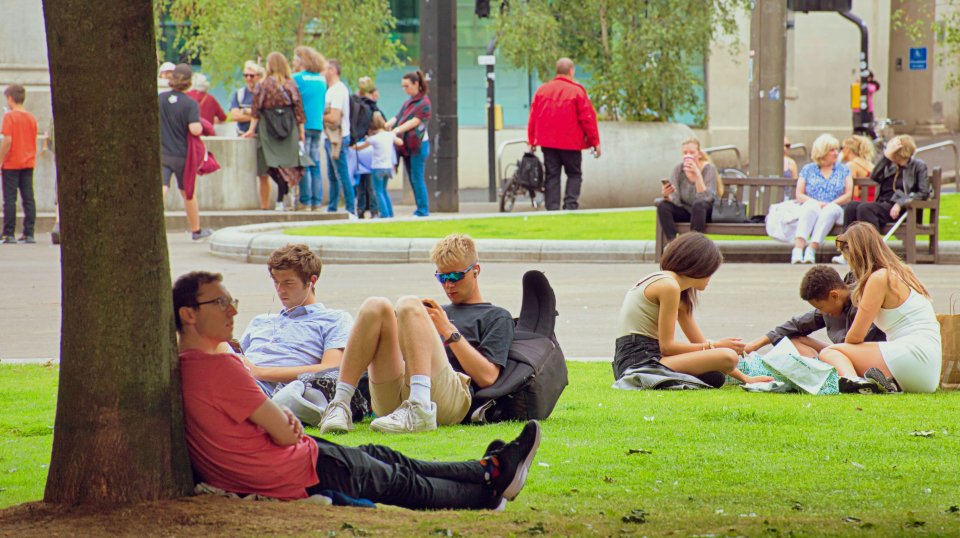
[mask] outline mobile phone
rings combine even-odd
[[[667,179],[661,179],[660,181],[663,186],[665,186],[670,185],[670,181]]]
[[[434,307],[431,302],[430,302],[426,300],[422,300],[422,304],[427,308],[434,308]]]

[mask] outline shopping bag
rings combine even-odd
[[[773,372],[776,379],[789,382],[804,392],[811,394],[839,394],[838,382],[839,378],[834,367],[821,361],[801,356],[796,348],[789,338],[783,338],[770,352],[763,356],[763,361],[769,369]]]
[[[937,319],[940,325],[942,348],[942,366],[940,384],[941,390],[960,390],[960,314],[956,313],[955,307],[960,297],[951,294],[950,301],[950,314],[937,314]]]

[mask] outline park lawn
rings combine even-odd
[[[466,233],[478,239],[585,240],[655,240],[655,211],[628,211],[622,212],[551,214],[544,212],[528,213],[511,217],[479,218],[324,225],[284,230],[287,235],[302,236],[375,237],[382,238],[437,238],[452,233]],[[941,241],[960,241],[960,194],[948,194],[941,197]],[[762,236],[709,235],[715,240],[764,240],[769,238]]]
[[[868,536],[897,535],[917,529],[935,535],[952,535],[960,530],[960,492],[956,487],[960,464],[960,432],[956,416],[960,394],[865,396],[752,395],[734,387],[713,391],[681,392],[634,392],[613,390],[609,363],[569,363],[571,382],[551,418],[544,422],[542,444],[524,493],[502,513],[429,512],[401,518],[391,509],[373,513],[345,510],[325,513],[324,528],[339,529],[343,521],[362,526],[373,535],[580,535],[584,534],[689,535],[834,535],[864,532]],[[56,391],[56,368],[35,366],[0,367],[0,508],[41,498],[49,457]],[[512,439],[520,429],[519,423],[444,427],[433,433],[387,437],[370,431],[366,422],[354,433],[335,439],[345,444],[385,443],[414,457],[443,460],[477,458],[492,438]],[[646,523],[628,522],[634,510],[644,510]]]

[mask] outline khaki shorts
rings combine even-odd
[[[437,335],[436,342],[431,359],[431,399],[437,406],[437,425],[457,424],[463,421],[469,411],[472,400],[470,389],[470,377],[465,374],[454,371],[449,362],[443,344]],[[404,400],[408,399],[410,391],[409,375],[405,374],[392,381],[377,384],[370,382],[371,404],[374,413],[381,418],[397,409]]]

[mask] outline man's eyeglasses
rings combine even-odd
[[[246,78],[254,78],[258,75],[254,74],[243,74],[243,77]]]
[[[196,303],[196,306],[199,307],[203,305],[208,304],[216,303],[221,311],[227,311],[231,305],[234,309],[238,309],[239,299],[233,298],[227,298],[222,296],[215,299]]]
[[[434,273],[436,278],[439,283],[444,284],[447,282],[458,282],[465,278],[466,274],[472,270],[478,263],[478,260],[462,271],[456,271],[444,273],[438,272]]]

